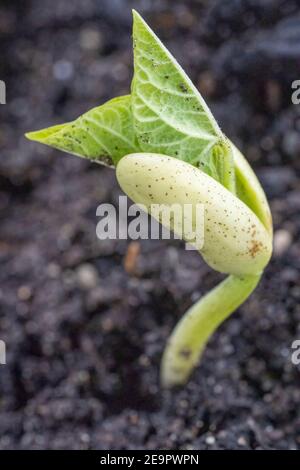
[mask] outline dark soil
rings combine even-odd
[[[84,0],[31,0],[20,2],[9,0],[1,2],[0,24],[1,42],[0,78],[7,82],[7,105],[0,106],[1,119],[0,140],[0,259],[0,337],[7,343],[7,366],[0,366],[0,449],[162,449],[204,449],[208,448],[289,449],[300,448],[300,369],[291,362],[291,343],[300,337],[300,245],[300,181],[300,105],[291,105],[291,82],[300,78],[300,10],[298,1],[272,0],[166,1]],[[135,262],[129,262],[127,241],[101,242],[96,238],[96,207],[102,202],[116,202],[120,193],[113,171],[26,141],[22,135],[26,131],[72,119],[84,111],[114,96],[128,92],[132,71],[130,9],[133,5],[143,14],[183,65],[212,107],[224,130],[241,147],[256,170],[270,199],[276,232],[276,252],[256,292],[219,330],[210,341],[201,364],[186,387],[172,392],[160,390],[158,379],[159,363],[166,339],[179,317],[192,302],[218,282],[221,276],[211,271],[195,252],[186,252],[181,244],[152,241],[142,242]]]

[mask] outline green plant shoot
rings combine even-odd
[[[217,271],[228,274],[227,278],[190,308],[175,328],[168,342],[162,359],[161,374],[162,385],[168,387],[184,384],[199,361],[204,348],[211,335],[225,318],[243,303],[255,288],[272,254],[272,220],[267,200],[258,180],[244,157],[221,130],[201,95],[173,57],[138,13],[133,11],[133,24],[134,73],[130,95],[116,98],[87,112],[72,122],[25,134],[27,138],[93,161],[115,167],[118,181],[124,192],[135,202],[144,205],[151,214],[151,204],[155,203],[170,206],[174,204],[205,204],[204,245],[199,251],[207,264]],[[193,211],[189,223],[195,224]],[[175,229],[171,221],[168,228]]]

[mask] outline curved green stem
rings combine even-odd
[[[194,367],[198,364],[199,359],[206,344],[212,334],[221,323],[240,305],[245,301],[255,288],[260,279],[261,275],[238,277],[230,275],[216,287],[203,297],[188,310],[174,330],[168,342],[162,359],[161,372],[161,381],[163,386],[168,387],[185,384]]]

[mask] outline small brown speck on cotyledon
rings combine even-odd
[[[253,259],[257,254],[262,249],[263,245],[262,243],[255,240],[251,240],[251,245],[249,251],[250,254]]]
[[[186,359],[189,359],[191,355],[192,352],[190,348],[184,347],[186,348],[182,348],[179,352],[179,354],[182,358]]]

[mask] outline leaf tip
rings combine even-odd
[[[132,9],[132,13],[134,20],[136,18],[140,18],[141,17],[139,13],[136,11],[138,10]]]
[[[41,133],[41,131],[29,131],[31,132],[27,132],[24,134],[25,138],[31,141],[42,142]]]
[[[137,10],[133,9],[132,8],[133,22],[133,30],[138,27],[141,26],[149,29],[149,27],[146,22],[142,17]]]
[[[67,125],[65,124],[61,124],[53,126],[52,126],[48,128],[41,129],[36,131],[31,131],[24,134],[27,139],[32,141],[39,142],[44,144],[48,144],[49,142],[49,138],[54,136],[58,131],[63,130],[61,129]]]

